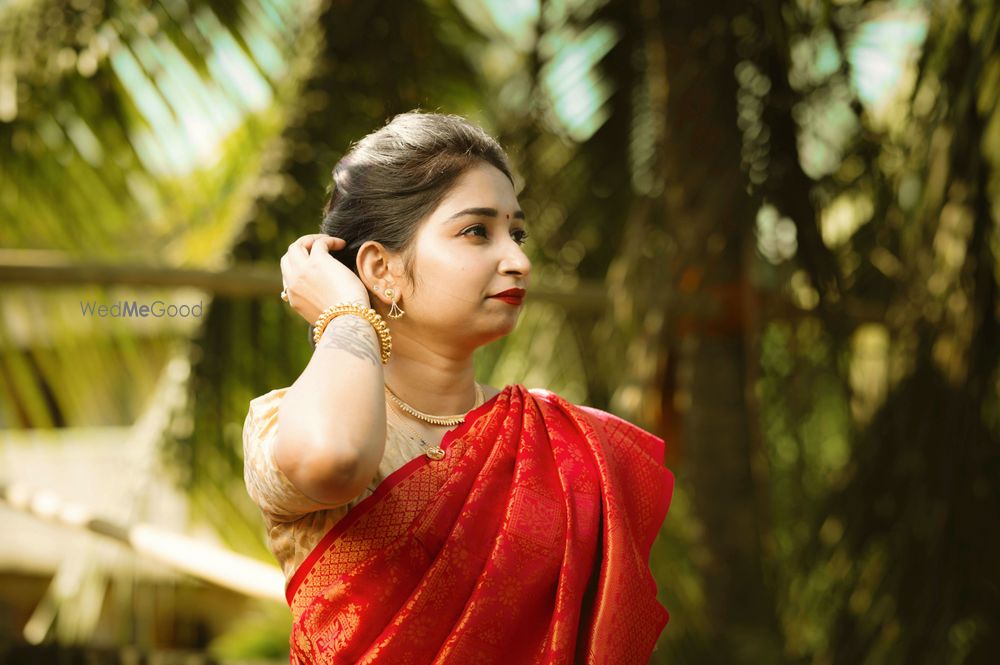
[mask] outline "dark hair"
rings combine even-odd
[[[479,127],[460,116],[426,112],[416,109],[395,116],[391,121],[354,144],[333,169],[329,196],[323,212],[321,232],[345,239],[346,246],[332,255],[358,274],[357,254],[362,244],[370,240],[377,241],[390,250],[403,253],[406,276],[412,280],[413,257],[411,249],[420,221],[436,208],[462,174],[469,168],[483,162],[493,165],[513,181],[506,154],[496,140]]]

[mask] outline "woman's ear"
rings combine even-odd
[[[376,241],[366,241],[358,250],[356,262],[357,270],[361,280],[371,291],[374,285],[393,285],[393,288],[398,288],[399,278],[399,267],[396,265],[401,263],[401,259],[398,254],[387,249],[380,243]],[[380,297],[384,292],[384,288],[377,291]]]

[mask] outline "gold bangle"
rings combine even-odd
[[[367,320],[374,327],[379,339],[382,365],[387,363],[391,355],[391,339],[389,329],[382,318],[374,309],[354,303],[343,303],[333,305],[324,310],[315,322],[313,336],[314,343],[317,345],[328,323],[338,316],[345,314],[355,314]]]

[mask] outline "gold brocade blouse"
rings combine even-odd
[[[374,479],[359,495],[346,504],[317,511],[307,512],[306,508],[316,504],[298,490],[276,464],[274,454],[276,441],[278,406],[288,387],[274,390],[251,400],[243,431],[244,478],[248,493],[261,510],[264,518],[268,545],[281,567],[287,581],[325,534],[354,506],[372,494],[382,480],[409,461],[423,454],[425,449],[398,424],[399,415],[387,405],[387,437],[383,456]]]

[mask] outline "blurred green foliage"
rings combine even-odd
[[[512,156],[532,230],[533,282],[568,292],[562,302],[529,302],[515,334],[477,352],[478,379],[499,386],[516,381],[618,413],[665,436],[677,494],[650,562],[671,616],[652,663],[981,663],[1000,651],[1000,483],[997,308],[1000,133],[1000,11],[993,1],[766,0],[695,3],[668,0],[282,2],[35,0],[0,5],[0,247],[60,250],[81,258],[215,269],[234,263],[272,267],[294,237],[316,230],[331,168],[349,145],[396,113],[417,107],[464,114],[496,134]],[[11,428],[133,421],[174,339],[191,340],[191,398],[165,435],[164,453],[199,510],[233,548],[267,559],[259,516],[242,489],[241,429],[249,398],[292,382],[310,356],[304,327],[275,296],[256,299],[215,296],[204,324],[192,331],[80,328],[79,318],[43,315],[84,293],[127,294],[127,288],[81,286],[69,296],[23,287],[3,292],[0,422]],[[220,654],[274,656],[273,644],[245,626],[219,642]],[[584,298],[595,285],[607,298]]]

